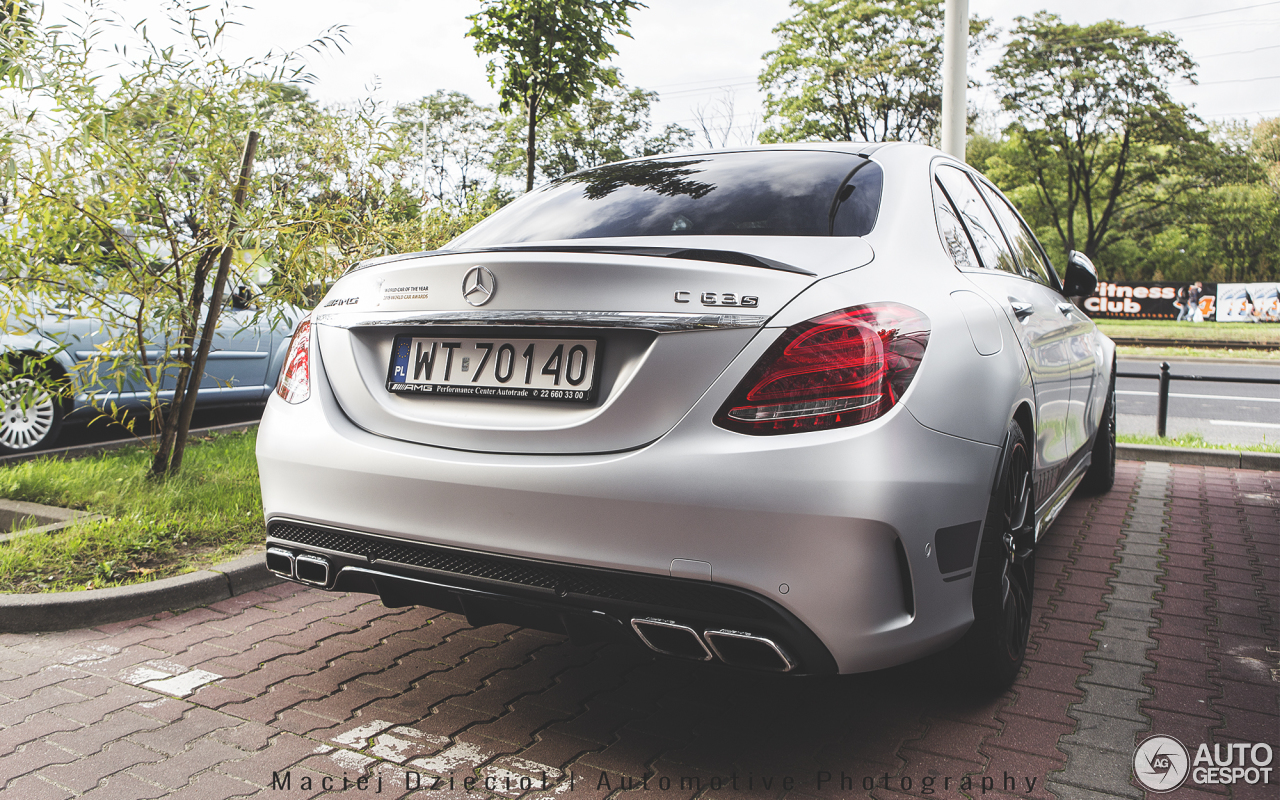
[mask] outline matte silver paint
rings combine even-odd
[[[887,174],[879,221],[871,234],[858,240],[825,237],[661,237],[599,242],[615,245],[679,246],[744,252],[794,265],[815,275],[630,255],[494,252],[397,259],[350,274],[332,289],[335,297],[361,296],[355,314],[343,307],[318,319],[313,341],[312,399],[292,407],[273,395],[257,443],[268,520],[287,519],[476,550],[662,575],[699,576],[768,596],[794,614],[831,650],[842,672],[866,671],[905,662],[957,641],[972,622],[972,575],[945,581],[930,554],[937,530],[984,519],[1009,420],[1025,412],[1034,434],[1060,413],[1062,436],[1096,431],[1102,407],[1098,393],[1113,347],[1100,335],[1082,327],[1059,372],[1032,363],[1003,283],[957,270],[938,238],[930,186],[937,151],[914,145],[813,145],[827,149],[867,149]],[[847,428],[781,436],[749,436],[717,428],[712,419],[726,398],[766,350],[789,326],[855,304],[899,302],[926,313],[933,331],[918,373],[900,403],[879,420]],[[600,403],[589,408],[453,399],[419,404],[381,392],[394,329],[379,320],[480,322],[452,288],[478,261],[503,284],[491,304],[495,325],[525,318],[559,318],[565,329],[592,330],[603,340],[609,374],[603,379]],[[691,310],[675,301],[677,291],[759,295],[764,325],[676,331],[662,326],[626,327],[628,315],[669,320]],[[410,283],[429,286],[428,298],[412,303],[384,296],[380,287]],[[894,547],[905,549],[914,594],[914,613],[906,612]],[[609,327],[588,325],[593,313],[611,321]],[[1069,327],[1080,322],[1049,305]]]

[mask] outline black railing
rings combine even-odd
[[[1116,372],[1116,378],[1158,379],[1159,384],[1157,420],[1157,434],[1162,438],[1166,436],[1169,389],[1172,380],[1253,384],[1280,385],[1280,379],[1266,378],[1226,377],[1190,375],[1174,375],[1170,373],[1170,366],[1168,362],[1161,362],[1159,374]]]

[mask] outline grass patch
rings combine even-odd
[[[1264,443],[1247,445],[1237,444],[1219,444],[1209,443],[1199,434],[1191,433],[1175,437],[1163,437],[1143,435],[1135,435],[1117,434],[1117,442],[1124,444],[1140,444],[1217,450],[1280,453],[1280,443]]]
[[[1123,320],[1095,319],[1095,323],[1102,332],[1111,337],[1135,338],[1170,339],[1225,341],[1259,344],[1280,344],[1280,324],[1262,323],[1228,323],[1208,322],[1198,323],[1158,320]]]
[[[262,545],[265,533],[254,449],[257,430],[190,440],[185,454],[182,475],[160,483],[146,478],[151,453],[137,446],[73,460],[41,459],[0,468],[0,497],[84,510],[106,516],[107,520],[70,527],[56,533],[21,536],[0,545],[0,592],[68,591],[143,582],[201,568]]]
[[[1239,349],[1234,348],[1180,347],[1142,347],[1141,346],[1117,346],[1117,352],[1122,356],[1142,356],[1162,358],[1230,359],[1276,360],[1280,362],[1280,350],[1249,349],[1243,346]]]

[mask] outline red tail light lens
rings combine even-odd
[[[309,375],[310,333],[311,320],[307,319],[301,322],[294,332],[276,388],[276,393],[289,403],[299,403],[308,399],[310,387]]]
[[[769,349],[738,386],[714,419],[717,425],[743,434],[768,435],[838,428],[867,422],[882,416],[897,403],[915,375],[927,345],[930,331],[928,317],[915,309],[893,302],[850,307],[791,327]]]

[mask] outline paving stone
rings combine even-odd
[[[56,785],[38,775],[28,774],[9,782],[7,786],[0,784],[7,794],[22,800],[62,800],[73,797],[74,793],[70,790]]]
[[[1097,648],[1090,653],[1089,660],[1108,660],[1144,666],[1152,666],[1146,654],[1155,644],[1154,640],[1143,638],[1125,638],[1105,635],[1102,631],[1094,635],[1098,643]]]
[[[160,729],[132,735],[130,740],[154,750],[173,755],[181,752],[194,741],[214,731],[224,728],[235,727],[243,723],[238,718],[196,705],[184,717],[171,723]]]
[[[99,752],[89,757],[77,759],[74,763],[51,766],[40,771],[42,777],[78,792],[86,792],[98,785],[102,778],[138,765],[163,760],[162,755],[127,741],[117,741],[107,745]]]
[[[106,777],[99,786],[80,796],[92,800],[149,800],[156,798],[164,797],[169,794],[168,790],[162,787],[147,783],[126,772]]]
[[[84,756],[92,755],[102,750],[106,744],[133,734],[137,734],[162,727],[161,721],[126,710],[123,710],[112,714],[106,719],[95,724],[82,727],[74,731],[54,734],[47,739],[50,743]]]
[[[1152,671],[1152,666],[1100,658],[1090,659],[1090,670],[1079,679],[1080,685],[1093,684],[1125,690],[1134,690],[1146,694],[1142,682],[1144,677]]]
[[[1141,722],[1098,714],[1078,709],[1072,709],[1068,713],[1079,722],[1075,730],[1062,738],[1061,744],[1080,745],[1096,749],[1128,754],[1132,756],[1139,735],[1148,729],[1149,723],[1146,719]]]
[[[10,754],[22,745],[46,738],[50,734],[80,729],[83,725],[49,711],[40,711],[24,721],[5,728],[0,728],[0,757]]]
[[[1157,607],[1155,603],[1137,602],[1118,598],[1114,596],[1108,599],[1106,609],[1098,615],[1099,620],[1106,624],[1108,619],[1116,619],[1129,621],[1123,625],[1122,630],[1141,630],[1145,632],[1144,625],[1149,626],[1155,623],[1152,612]],[[1135,626],[1127,623],[1136,622],[1141,624]],[[1106,627],[1109,632],[1112,627]]]
[[[178,789],[188,784],[193,777],[211,767],[240,759],[246,755],[244,752],[212,739],[201,739],[193,743],[186,749],[169,757],[161,763],[148,764],[131,769],[132,774],[146,781],[164,786],[171,789]]]

